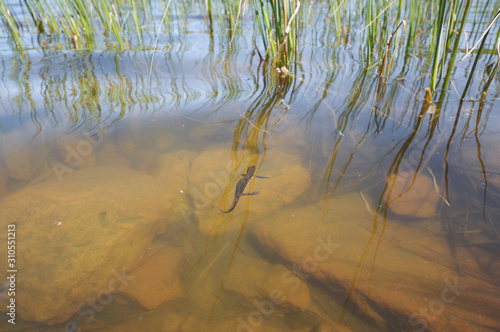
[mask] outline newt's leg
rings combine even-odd
[[[241,196],[246,195],[256,195],[260,193],[257,191],[253,191],[255,192],[245,193],[241,194]]]

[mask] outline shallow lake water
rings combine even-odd
[[[8,268],[7,251],[1,255],[0,270],[7,278],[16,269],[15,296],[7,295],[11,279],[2,286],[1,311],[15,298],[16,326],[3,317],[0,328],[7,331],[418,331],[492,331],[500,329],[500,221],[500,169],[498,79],[485,102],[477,101],[478,86],[472,85],[470,99],[461,102],[456,91],[462,91],[466,80],[457,74],[447,98],[442,103],[426,104],[424,87],[429,77],[419,72],[427,59],[396,60],[387,84],[382,84],[375,70],[366,70],[348,43],[332,49],[321,32],[314,32],[300,54],[300,67],[289,75],[265,69],[254,51],[251,36],[240,36],[229,51],[222,37],[209,37],[202,16],[187,18],[186,33],[161,42],[162,51],[148,51],[66,50],[56,51],[28,50],[23,58],[4,46],[0,54],[0,137],[0,242],[5,249],[8,236],[15,228],[15,266]],[[258,176],[251,179],[242,194],[231,213],[220,212],[231,208],[241,180],[253,164]],[[457,71],[466,71],[468,64],[459,64]]]

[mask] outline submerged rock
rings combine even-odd
[[[282,265],[268,263],[264,261],[245,256],[241,256],[234,262],[223,289],[237,294],[256,307],[254,309],[262,309],[263,306],[271,315],[276,309],[280,312],[298,312],[306,310],[310,301],[310,295],[308,286]]]
[[[446,239],[423,228],[418,228],[418,224],[406,224],[383,219],[370,213],[360,195],[357,193],[331,198],[324,206],[313,204],[290,211],[279,212],[252,225],[250,233],[256,244],[270,257],[296,267],[297,272],[305,281],[313,280],[329,291],[338,303],[343,303],[345,310],[363,315],[380,328],[394,330],[447,330],[466,331],[479,326],[495,330],[500,328],[500,320],[496,309],[500,307],[500,300],[497,295],[499,288],[489,281],[487,275],[478,270],[476,263],[470,256],[462,256],[462,263],[467,277],[458,276]],[[342,324],[343,313],[331,313],[332,319]]]
[[[125,157],[129,157],[130,154],[137,149],[136,143],[132,134],[128,133],[122,133],[120,132],[116,134],[115,142],[117,149],[121,156]]]
[[[103,166],[80,170],[67,174],[62,182],[49,181],[26,187],[0,201],[0,221],[2,229],[7,229],[7,224],[15,224],[18,236],[16,266],[21,276],[17,281],[16,298],[18,316],[26,320],[44,322],[50,324],[64,322],[80,309],[84,308],[89,298],[97,300],[119,289],[129,281],[127,273],[138,265],[154,237],[164,232],[168,224],[180,220],[181,216],[176,211],[174,204],[184,197],[173,190],[176,186],[177,181],[185,182],[186,173],[173,175],[168,185],[145,173],[118,166]],[[6,260],[1,260],[0,269],[6,271]],[[1,311],[7,308],[2,300]]]
[[[190,150],[179,150],[160,156],[158,160],[158,165],[154,174],[157,179],[166,183],[174,183],[179,185],[174,190],[181,191],[187,191],[188,181],[188,174],[189,174],[192,162],[198,153]]]
[[[211,125],[213,126],[202,126],[196,127],[188,131],[188,139],[191,141],[198,143],[203,143],[212,138],[216,137],[216,134],[222,132],[223,130],[225,134],[226,133],[228,132],[226,128],[222,128],[219,126]]]
[[[402,172],[397,175],[388,178],[387,182],[391,185],[396,176],[393,192],[392,190],[390,206],[391,211],[399,215],[420,218],[428,218],[435,215],[438,204],[440,198],[437,192],[432,179],[429,177],[422,174],[417,174],[415,178],[414,173],[408,172]]]
[[[88,139],[82,139],[72,135],[66,135],[56,140],[53,152],[57,157],[59,162],[71,168],[83,168],[94,167],[96,164],[96,160],[95,145]]]
[[[155,134],[155,137],[156,149],[160,151],[164,151],[173,146],[177,139],[177,137],[174,133],[162,130],[158,130]]]
[[[158,164],[154,174],[160,185],[168,186],[170,188],[176,193],[176,199],[174,203],[174,209],[173,213],[180,215],[184,223],[189,224],[193,222],[192,204],[187,193],[188,191],[188,175],[190,171],[190,166],[197,153],[189,150],[181,150],[159,156]]]
[[[140,266],[129,273],[131,279],[127,286],[125,286],[123,292],[134,299],[147,309],[152,309],[156,308],[165,302],[173,300],[182,297],[184,293],[180,277],[180,271],[183,260],[183,256],[179,250],[159,244],[154,244],[144,257]]]
[[[36,143],[42,139],[31,138],[19,131],[15,131],[4,137],[3,146],[3,151],[2,155],[3,161],[9,172],[10,177],[19,180],[28,180],[33,175],[46,159],[52,147],[52,144]]]
[[[142,316],[136,315],[133,318],[127,317],[127,322],[113,326],[109,325],[104,328],[92,329],[93,331],[112,332],[160,331],[165,332],[194,331],[219,331],[224,332],[228,331],[247,332],[270,332],[293,331],[289,329],[277,328],[269,324],[269,318],[263,320],[262,324],[252,326],[242,320],[246,316],[239,316],[229,313],[224,314],[223,317],[215,317],[210,321],[200,317],[207,313],[201,313],[191,309],[180,312],[170,310],[158,311],[146,314]]]
[[[135,169],[140,171],[149,172],[154,166],[157,161],[158,156],[155,150],[138,150],[130,153],[130,168]]]
[[[130,162],[128,158],[124,157],[119,151],[118,148],[113,139],[108,138],[110,137],[106,137],[97,149],[96,156],[96,164],[100,166],[105,165],[109,165],[128,166]]]

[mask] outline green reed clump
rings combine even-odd
[[[434,91],[436,87],[436,83],[438,75],[438,67],[440,63],[441,54],[443,47],[442,43],[443,33],[443,29],[445,18],[447,0],[441,0],[439,4],[439,10],[436,22],[434,26],[433,33],[436,37],[436,41],[433,51],[434,51],[433,60],[432,71],[430,85],[431,90]]]
[[[471,0],[467,0],[464,8],[462,11],[462,17],[460,21],[459,20],[460,26],[456,35],[457,36],[450,35],[450,46],[451,44],[451,40],[454,39],[454,44],[452,50],[451,55],[448,61],[446,74],[444,78],[441,90],[441,94],[439,98],[440,101],[443,101],[445,96],[447,87],[449,83],[451,76],[455,63],[456,58],[459,48],[460,40],[459,36],[461,36],[463,32],[464,27],[466,23],[470,8]]]
[[[300,0],[272,0],[268,1],[260,0],[253,0],[254,9],[258,27],[265,50],[265,60],[272,59],[272,65],[278,67],[287,67],[294,59],[296,53],[297,43],[298,23],[297,15],[301,5]]]
[[[94,36],[92,22],[87,6],[83,0],[68,1],[64,0],[56,0],[62,14],[61,26],[63,27],[63,32],[71,43],[73,48],[80,49],[82,44],[82,40],[86,42],[87,45],[93,46]]]
[[[153,17],[153,8],[150,0],[137,1],[133,0],[21,0],[21,4],[29,15],[25,27],[28,31],[33,26],[39,34],[63,34],[75,50],[83,47],[92,49],[96,47],[95,42],[99,33],[106,38],[113,38],[117,44],[117,48],[121,50],[130,48],[129,37],[135,37],[140,46],[144,46],[143,29],[149,26],[149,17]],[[2,0],[0,7],[3,22],[8,29],[8,33],[18,49],[22,49],[19,25],[6,4]]]
[[[0,1],[0,14],[10,36],[10,39],[14,45],[14,48],[23,54],[23,47],[21,42],[19,24],[17,20],[3,1]]]
[[[398,56],[404,55],[404,62],[400,77],[404,77],[413,56],[426,59],[422,74],[428,74],[430,91],[441,90],[440,101],[444,96],[456,65],[456,58],[470,39],[478,45],[485,28],[484,22],[493,22],[494,14],[490,9],[498,9],[500,0],[465,1],[455,0],[433,0],[427,1],[403,0],[327,0],[320,2],[293,0],[232,0],[222,1],[208,0],[193,2],[185,0],[20,0],[27,15],[19,20],[13,15],[5,1],[0,1],[0,14],[7,33],[16,51],[23,52],[23,33],[35,30],[38,34],[63,35],[73,49],[85,48],[96,49],[96,40],[105,39],[107,45],[119,50],[125,50],[137,45],[142,48],[156,46],[146,45],[144,35],[151,31],[158,36],[160,32],[153,17],[162,4],[165,11],[160,28],[170,33],[170,25],[175,15],[182,18],[192,11],[205,12],[210,34],[214,34],[214,22],[218,21],[220,25],[216,32],[229,40],[227,48],[238,35],[237,27],[243,15],[252,15],[255,20],[255,33],[260,37],[255,43],[262,60],[277,68],[287,68],[298,61],[300,51],[299,36],[305,36],[306,29],[325,29],[324,33],[329,36],[328,44],[334,45],[346,44],[359,45],[359,49],[355,50],[367,69],[378,67],[384,85],[388,83],[392,66],[398,63]],[[487,41],[479,54],[496,54]],[[492,84],[496,66],[488,74],[486,89]],[[406,27],[399,29],[397,34],[390,35],[402,21],[408,22]],[[183,27],[187,33],[186,24],[177,24],[179,32]],[[475,14],[469,15],[471,8]],[[53,40],[62,40],[56,36]],[[499,29],[496,38],[500,37]]]
[[[106,34],[111,33],[114,35],[115,39],[118,43],[118,49],[124,49],[128,48],[128,44],[125,31],[124,31],[119,12],[118,2],[111,0],[92,0],[93,6],[96,10],[101,22],[105,30]]]

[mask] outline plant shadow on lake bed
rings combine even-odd
[[[2,318],[1,330],[70,331],[425,331],[491,331],[500,329],[500,220],[500,164],[498,98],[498,75],[488,82],[496,61],[493,36],[483,47],[485,57],[467,59],[455,65],[448,80],[443,79],[448,67],[441,65],[442,76],[430,93],[423,89],[431,83],[432,59],[424,46],[432,42],[420,35],[409,53],[403,36],[416,32],[388,18],[391,28],[383,33],[385,39],[395,30],[389,58],[383,41],[380,54],[366,56],[359,31],[364,27],[358,16],[348,16],[361,25],[335,31],[328,24],[308,21],[312,16],[299,14],[305,28],[297,33],[300,47],[280,60],[292,62],[276,71],[265,61],[259,31],[245,14],[227,39],[228,22],[205,21],[201,15],[171,20],[169,33],[162,35],[154,52],[143,45],[154,42],[154,32],[141,32],[137,48],[116,50],[115,43],[97,38],[92,47],[61,46],[57,34],[48,45],[22,34],[23,52],[2,38],[1,68],[0,243],[6,248],[8,225],[16,226],[15,283],[4,284],[0,298],[2,312],[15,297],[15,326]],[[224,214],[233,201],[236,185],[251,164],[259,177],[250,182],[245,192],[259,191],[258,195],[241,196],[233,212]],[[465,28],[476,42],[489,19]],[[302,5],[301,9],[323,15],[328,5]],[[467,78],[473,66],[485,71],[469,82]],[[8,270],[7,251],[0,261],[1,274]],[[330,24],[335,27],[340,16],[334,11]],[[353,8],[335,4],[346,13]],[[481,94],[487,82],[489,95]]]

